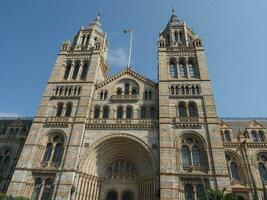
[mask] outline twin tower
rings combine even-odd
[[[227,188],[227,193],[232,191],[242,194],[244,199],[252,199],[258,190],[258,197],[263,190],[253,186],[251,180],[246,178],[246,173],[240,171],[243,163],[241,156],[239,161],[229,149],[229,161],[227,157],[225,148],[240,148],[235,145],[243,141],[225,141],[222,137],[222,130],[228,130],[230,134],[235,134],[230,125],[224,122],[217,117],[202,41],[186,24],[179,19],[174,11],[165,29],[161,32],[157,43],[158,51],[158,82],[154,82],[144,77],[128,67],[111,77],[108,76],[108,67],[107,58],[108,46],[107,37],[102,29],[99,15],[89,26],[82,27],[71,41],[64,42],[58,55],[51,75],[46,87],[37,112],[12,178],[7,193],[14,196],[24,196],[34,200],[68,200],[172,200],[177,199],[182,200],[205,199],[209,188],[218,189]],[[258,170],[256,179],[260,181]]]

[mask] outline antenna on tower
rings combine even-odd
[[[172,5],[172,14],[173,14],[177,13],[175,11],[175,5]]]
[[[128,63],[127,68],[130,67],[131,63],[131,58],[132,48],[132,44],[133,30],[131,29],[126,29],[122,32],[126,33],[130,33],[130,41],[129,50],[128,59]]]

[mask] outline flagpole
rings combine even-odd
[[[128,62],[128,66],[126,67],[130,67],[131,61],[132,45],[132,40],[133,32],[134,31],[130,30],[130,44],[129,49]]]

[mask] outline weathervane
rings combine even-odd
[[[131,62],[131,58],[132,46],[132,42],[133,30],[131,29],[126,29],[122,32],[126,33],[130,33],[130,39],[129,52],[128,59],[128,63],[127,67],[130,67]]]

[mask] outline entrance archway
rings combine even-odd
[[[132,192],[128,191],[126,192],[124,192],[122,200],[134,200],[134,196]]]
[[[116,192],[114,191],[110,191],[107,195],[107,196],[106,200],[118,200],[118,196]]]

